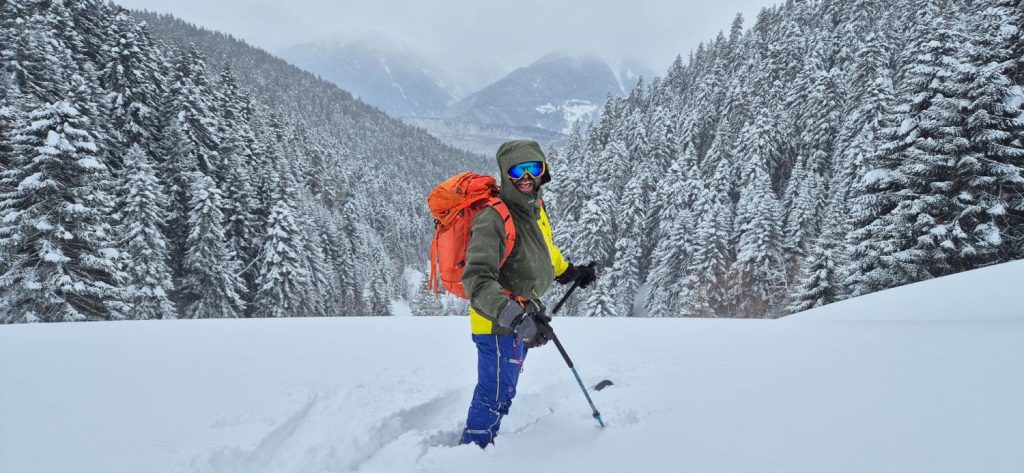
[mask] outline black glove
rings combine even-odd
[[[551,318],[542,313],[529,313],[516,332],[522,342],[526,344],[527,348],[533,349],[544,345],[549,341],[553,339],[553,333],[549,323]],[[523,329],[522,326],[528,326],[528,329]],[[526,332],[529,331],[533,331],[532,335]]]
[[[544,313],[540,313],[538,314],[531,314],[534,321],[538,329],[538,334],[537,339],[539,343],[537,346],[541,346],[554,339],[554,335],[553,330],[550,325],[552,318]],[[530,347],[528,344],[528,348],[536,348],[534,347]]]
[[[526,344],[527,348],[536,348],[547,343],[551,330],[547,323],[550,319],[545,313],[546,309],[540,301],[536,300],[529,301],[524,305],[514,300],[510,300],[498,315],[498,325],[504,328],[512,330],[522,342]]]
[[[570,264],[564,273],[557,277],[556,281],[561,284],[567,284],[577,282],[579,287],[585,288],[595,281],[597,277],[595,266],[597,262],[592,262],[585,266],[577,266]]]

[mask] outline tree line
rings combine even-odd
[[[232,38],[198,34],[195,28],[164,16],[155,29],[125,9],[99,1],[11,0],[0,6],[0,319],[7,322],[234,317],[380,315],[391,314],[391,301],[405,293],[397,275],[419,256],[420,236],[429,233],[427,212],[412,205],[417,183],[389,184],[399,168],[433,169],[446,160],[468,161],[470,155],[453,151],[422,132],[392,120],[341,91]],[[233,54],[210,58],[201,48],[233,48]],[[252,70],[262,67],[276,72],[265,77],[253,77]],[[288,84],[308,84],[296,92],[280,92]],[[178,42],[190,35],[202,45]]]
[[[568,255],[602,264],[602,279],[569,312],[590,316],[671,316],[776,317],[880,290],[1024,257],[1024,84],[1022,24],[1024,9],[1019,1],[871,0],[791,1],[763,10],[749,30],[738,15],[729,31],[704,44],[649,83],[640,82],[627,98],[609,97],[600,120],[585,130],[575,129],[568,143],[550,159],[557,176],[548,198],[557,238]]]

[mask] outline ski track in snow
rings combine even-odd
[[[206,473],[232,473],[272,471],[301,471],[305,472],[334,471],[359,471],[361,466],[401,437],[414,436],[420,445],[420,457],[431,447],[447,447],[456,445],[462,429],[462,421],[450,421],[455,413],[463,417],[470,397],[461,391],[450,391],[439,396],[397,411],[368,425],[363,420],[357,419],[347,422],[359,409],[360,400],[333,392],[312,393],[308,402],[286,420],[274,428],[251,450],[246,451],[238,447],[220,447],[199,455],[190,462],[194,471]],[[445,425],[446,419],[450,425],[438,430],[437,425]]]
[[[454,430],[437,430],[427,433],[430,428],[437,425],[454,406],[462,406],[464,402],[458,392],[453,391],[425,403],[397,412],[383,419],[380,424],[366,434],[365,447],[357,451],[356,457],[347,468],[351,471],[355,471],[386,447],[408,433],[413,432],[422,438],[421,442],[423,453],[429,446],[451,446],[457,444],[458,436],[461,432],[461,426]]]
[[[481,451],[458,445],[473,388],[467,385],[463,389],[453,390],[397,410],[382,418],[346,420],[358,412],[362,396],[341,394],[335,390],[310,393],[307,401],[285,420],[274,427],[249,451],[234,445],[215,448],[194,457],[190,463],[191,470],[200,473],[242,473],[288,471],[295,472],[377,471],[388,472],[414,465],[418,471],[444,471],[440,464],[429,459],[432,453],[459,447],[459,454],[474,455]],[[521,383],[521,392],[514,401],[511,414],[504,418],[499,439],[509,439],[543,429],[546,422],[586,425],[590,412],[582,393],[572,381],[570,374],[566,369],[564,383],[531,386],[528,382]],[[602,418],[609,429],[622,428],[639,423],[643,416],[633,409],[615,410],[602,411]],[[614,389],[629,389],[626,385],[618,385],[596,394],[591,383],[588,388],[597,403]]]

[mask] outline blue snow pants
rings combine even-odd
[[[475,443],[482,448],[494,442],[503,416],[508,414],[511,403],[516,393],[516,388],[527,349],[514,335],[472,335],[478,354],[478,380],[469,410],[465,429],[460,444]]]

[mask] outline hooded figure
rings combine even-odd
[[[527,349],[541,346],[548,341],[550,330],[545,309],[540,300],[555,280],[563,284],[577,282],[580,287],[588,286],[597,276],[591,266],[576,267],[568,263],[553,242],[551,227],[541,201],[541,186],[551,181],[551,172],[539,145],[535,141],[517,140],[505,143],[498,149],[497,158],[501,181],[500,198],[507,207],[516,229],[514,246],[504,265],[500,265],[505,243],[504,223],[499,213],[492,208],[484,208],[474,218],[462,282],[470,299],[470,318],[473,338],[478,350],[478,379],[461,443],[475,443],[483,448],[494,441],[502,418],[509,411]]]

